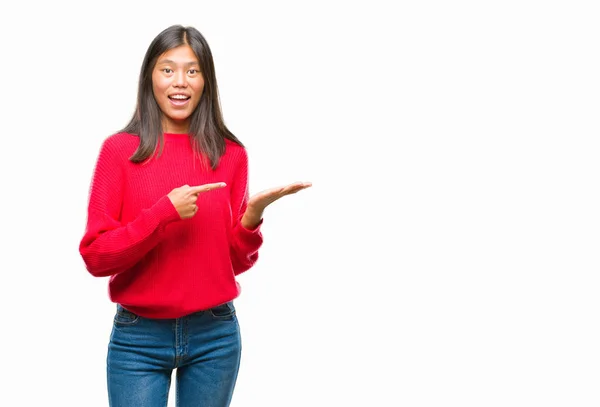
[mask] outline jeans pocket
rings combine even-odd
[[[114,322],[115,326],[130,326],[136,324],[139,320],[140,317],[132,312],[124,308],[119,304],[117,304],[117,310],[116,314],[114,318]]]
[[[235,315],[235,308],[232,301],[219,305],[210,309],[211,316],[215,319],[228,320],[233,318]]]

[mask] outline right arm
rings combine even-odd
[[[100,151],[92,179],[89,194],[88,215],[85,233],[80,242],[79,250],[88,271],[94,276],[101,277],[117,274],[126,270],[138,262],[152,249],[159,243],[166,225],[182,218],[168,196],[163,196],[151,207],[142,211],[134,220],[124,225],[120,222],[120,213],[122,204],[124,179],[122,163],[118,153],[118,148],[109,139],[104,142]]]

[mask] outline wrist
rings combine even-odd
[[[244,213],[243,218],[242,216],[241,222],[242,226],[246,229],[251,230],[255,229],[259,224],[262,218],[263,214],[263,210],[258,210],[254,208],[248,207]]]

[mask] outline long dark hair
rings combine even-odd
[[[164,143],[162,123],[163,114],[154,98],[152,80],[152,72],[159,56],[171,49],[184,45],[189,45],[199,60],[200,66],[204,81],[204,88],[198,105],[190,117],[189,133],[192,139],[195,151],[209,160],[211,168],[215,169],[225,151],[225,138],[244,146],[225,125],[222,115],[212,54],[209,46],[203,35],[196,28],[174,25],[162,31],[150,44],[144,58],[141,68],[138,87],[137,103],[135,111],[129,123],[120,131],[140,136],[140,142],[138,148],[130,158],[132,162],[140,163],[146,160],[154,154],[159,146],[161,150]]]

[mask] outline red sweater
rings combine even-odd
[[[175,318],[218,305],[236,298],[241,291],[235,276],[249,269],[257,261],[259,249],[263,241],[259,226],[253,230],[244,229],[240,221],[248,202],[248,156],[243,147],[226,140],[226,150],[216,170],[203,169],[199,159],[194,155],[188,135],[166,134],[163,154],[143,164],[136,164],[128,160],[138,146],[139,137],[122,133],[110,136],[102,144],[92,179],[90,190],[87,225],[79,249],[88,271],[96,277],[109,276],[109,299],[137,314],[151,318]],[[193,218],[182,219],[167,196],[170,191],[185,184],[192,186],[225,181],[226,187],[199,194],[197,204],[199,209]]]

